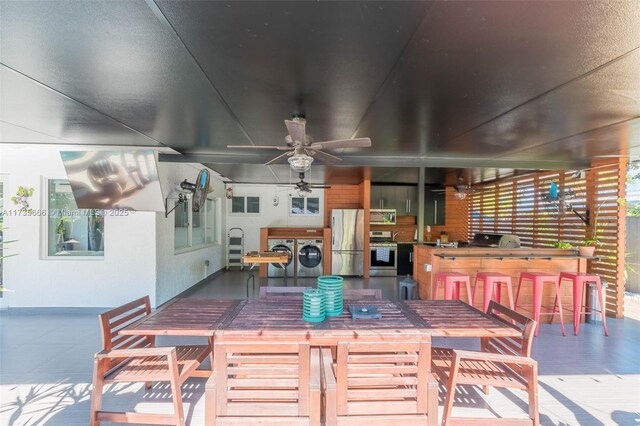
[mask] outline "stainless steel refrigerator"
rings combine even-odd
[[[334,209],[331,214],[332,242],[332,275],[347,275],[362,276],[364,268],[364,210],[360,209]]]

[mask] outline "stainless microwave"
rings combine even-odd
[[[396,225],[396,209],[370,209],[369,223],[373,225]]]

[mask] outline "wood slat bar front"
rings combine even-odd
[[[131,335],[160,335],[212,337],[220,324],[238,308],[242,301],[236,300],[204,299],[175,299],[141,320],[134,323],[119,331],[120,334]]]
[[[434,301],[416,300],[408,300],[403,303],[408,315],[414,315],[424,323],[425,331],[432,336],[443,337],[516,337],[522,334],[517,327],[510,324],[498,321],[475,308],[459,300],[438,300]]]

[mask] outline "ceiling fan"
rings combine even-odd
[[[306,194],[312,193],[312,189],[322,189],[331,188],[331,185],[317,184],[313,184],[304,181],[305,176],[305,172],[300,172],[299,175],[300,181],[292,184],[298,191],[298,195],[303,196],[308,195]],[[285,187],[290,188],[292,185],[277,185],[280,187]]]
[[[470,195],[476,192],[477,190],[467,183],[465,185],[465,180],[463,176],[459,175],[457,179],[457,184],[452,186],[455,190],[455,197],[460,200],[465,199],[467,195]],[[438,190],[433,190],[436,192],[445,192],[447,189],[440,189]]]
[[[305,133],[306,121],[305,116],[301,114],[293,115],[292,120],[284,120],[289,134],[285,138],[286,145],[253,146],[255,145],[228,145],[227,148],[238,149],[273,149],[287,151],[264,164],[269,165],[277,162],[282,159],[288,157],[288,161],[294,171],[301,173],[308,171],[315,157],[324,161],[331,162],[341,161],[340,157],[321,151],[327,149],[370,147],[371,143],[370,138],[361,138],[315,142]]]

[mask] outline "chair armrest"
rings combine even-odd
[[[488,361],[512,364],[537,365],[537,362],[533,358],[513,355],[500,354],[489,352],[481,352],[475,351],[461,350],[453,349],[454,358],[463,359],[470,359],[482,361]]]
[[[312,348],[310,354],[310,389],[319,391],[321,386],[321,371],[320,348]]]
[[[120,358],[134,358],[154,356],[161,356],[170,357],[171,355],[176,356],[176,351],[175,347],[154,347],[152,348],[117,349],[106,351],[101,351],[95,355],[95,359]]]
[[[322,348],[322,358],[323,380],[325,384],[326,389],[332,390],[336,390],[336,378],[333,369],[333,359],[330,348]]]

